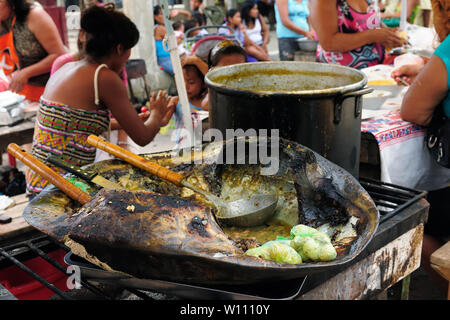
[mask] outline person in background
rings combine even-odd
[[[226,21],[221,25],[229,27],[234,31],[234,37],[235,35],[237,41],[242,45],[244,45],[245,36],[244,38],[245,27],[242,23],[241,15],[239,10],[237,9],[229,9],[226,13]],[[232,35],[232,31],[227,28],[220,28],[217,33],[224,34],[230,36]]]
[[[208,66],[199,58],[195,56],[185,56],[181,60],[186,89],[193,125],[194,128],[198,126],[200,118],[198,112],[202,110],[207,110],[207,106],[203,106],[202,104],[207,94],[207,88],[204,79],[204,77],[208,70]],[[176,148],[181,148],[186,141],[187,137],[183,132],[185,125],[183,119],[183,114],[181,105],[179,102],[176,107],[174,115],[175,123],[175,130],[174,132],[175,136]]]
[[[429,61],[423,66],[403,66],[393,71],[392,77],[397,80],[404,77],[412,83],[402,101],[401,114],[402,119],[423,126],[428,126],[430,122],[436,107],[442,104],[446,116],[450,118],[450,35],[450,2],[446,0],[431,0],[433,12],[435,30],[441,42]],[[450,236],[450,217],[448,200],[450,196],[450,187],[437,190],[428,191],[427,200],[430,204],[428,220],[425,224],[421,260],[423,268],[429,273],[440,287],[447,292],[448,282],[437,273],[430,265],[430,255],[448,241]]]
[[[165,50],[163,45],[163,41],[166,34],[166,30],[164,24],[164,18],[162,10],[160,6],[156,5],[153,10],[154,18],[154,33],[156,52],[157,62],[160,67],[166,72],[173,77],[174,73],[173,68],[170,56],[170,52]]]
[[[227,11],[226,17],[226,21],[223,25],[229,27],[234,30],[234,34],[239,44],[247,49],[247,52],[252,52],[258,54],[264,58],[266,54],[264,50],[252,42],[249,38],[246,31],[246,27],[243,25],[240,12],[236,9],[231,9]],[[233,33],[227,28],[219,28],[218,33],[224,34],[229,36]],[[254,59],[249,59],[253,61],[258,61],[252,57]]]
[[[149,113],[145,122],[138,115],[129,100],[127,91],[119,75],[130,55],[131,49],[139,41],[139,32],[133,22],[110,3],[103,7],[93,6],[82,12],[80,26],[86,35],[85,58],[79,61],[67,63],[54,73],[48,82],[41,98],[37,118],[38,125],[32,147],[32,155],[44,163],[49,155],[56,155],[66,162],[79,167],[92,163],[95,159],[96,149],[86,142],[89,135],[100,135],[108,130],[110,122],[110,112],[134,142],[141,146],[148,144],[155,136],[161,127],[166,125],[173,114],[178,98],[167,97],[165,92],[154,93],[150,102]],[[29,169],[26,174],[27,190],[34,194],[39,193],[48,185],[47,181]],[[65,174],[63,170],[54,168],[58,173]]]
[[[423,25],[425,27],[430,27],[431,23],[431,1],[429,0],[420,0],[420,9],[422,13]]]
[[[240,45],[233,42],[229,40],[224,40],[215,45],[215,46],[210,52],[208,58],[208,62],[209,68],[238,64],[247,62],[247,56],[246,52]]]
[[[177,42],[178,46],[178,54],[181,56],[185,54],[186,52],[186,50],[184,46],[184,25],[182,21],[177,21],[172,24]]]
[[[198,21],[198,26],[206,26],[207,22],[207,21],[205,18],[205,16],[199,13],[194,13],[192,17]],[[208,32],[206,28],[202,29],[200,29],[198,35],[202,36],[207,35],[208,35]]]
[[[187,20],[184,24],[184,26],[185,32],[193,28],[199,27],[200,26],[198,20],[194,18]],[[194,37],[198,35],[200,31],[200,29],[198,29],[196,30],[190,31],[187,35],[188,38],[190,38]]]
[[[319,43],[317,50],[317,60],[320,62],[338,64],[355,68],[360,69],[383,63],[384,59],[386,46],[392,48],[401,46],[406,40],[396,33],[396,30],[383,27],[371,0],[331,0],[327,1],[317,0],[311,0],[311,19],[312,25],[317,35]]]
[[[247,0],[242,4],[241,11],[241,17],[243,24],[245,27],[245,33],[249,40],[244,43],[244,47],[248,54],[254,57],[260,61],[269,61],[273,60],[269,56],[267,46],[269,39],[269,31],[265,22],[263,18],[258,11],[257,4],[252,0]]]
[[[401,5],[401,0],[388,0],[385,4],[381,3],[380,6],[381,11],[380,15],[384,24],[389,27],[399,27],[400,23]],[[406,15],[408,23],[413,24],[419,12],[419,0],[408,0],[407,3],[407,15]]]
[[[260,12],[263,17],[267,17],[268,20],[270,25],[270,30],[274,30],[275,29],[276,19],[275,15],[274,6],[275,1],[273,0],[257,0],[256,2],[258,7],[258,11]]]
[[[277,25],[276,29],[277,33],[279,49],[279,56],[281,61],[293,61],[295,56],[295,52],[300,50],[297,40],[301,38],[314,39],[314,35],[310,24],[309,17],[310,13],[308,0],[276,0],[275,9]]]
[[[198,14],[202,15],[203,19],[205,21],[205,25],[207,21],[207,18],[203,11],[204,6],[203,4],[203,0],[190,0],[190,4],[191,12],[192,15]]]
[[[197,56],[186,56],[182,58],[183,72],[185,78],[186,86],[191,112],[192,119],[194,128],[198,124],[199,120],[198,112],[202,110],[209,110],[209,101],[207,88],[205,84],[204,77],[210,68],[232,65],[247,62],[247,53],[240,45],[230,40],[223,40],[215,45],[211,50],[208,56],[208,65]],[[181,104],[178,104],[174,115],[176,124],[175,137],[178,149],[182,145],[183,141],[187,137],[182,135],[180,130],[185,128],[182,116]]]
[[[23,95],[30,101],[38,102],[44,90],[49,77],[52,64],[58,56],[65,53],[65,49],[57,28],[51,17],[41,8],[25,0],[0,0],[0,59],[1,63],[0,67],[6,76],[10,77],[9,90]]]
[[[247,53],[241,45],[230,40],[223,40],[215,45],[211,50],[208,55],[208,63],[207,68],[212,69],[210,68],[225,66],[233,65],[248,62],[248,58]],[[209,98],[207,93],[203,99],[202,106],[203,109],[208,110],[209,106]]]

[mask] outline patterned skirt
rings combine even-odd
[[[91,111],[82,110],[66,105],[48,101],[41,98],[39,111],[37,117],[37,125],[32,148],[32,155],[62,175],[66,174],[66,172],[47,163],[46,160],[49,155],[55,155],[61,158],[67,163],[80,167],[94,162],[96,153],[96,148],[89,145],[86,140],[89,135],[100,135],[108,129],[110,120],[108,111],[100,109]],[[32,193],[39,193],[49,184],[47,180],[43,178],[30,169],[26,171],[27,190]]]

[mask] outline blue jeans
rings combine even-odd
[[[281,61],[294,61],[296,51],[299,51],[299,49],[297,41],[298,38],[278,38],[279,52],[279,57]]]
[[[172,77],[174,74],[173,68],[170,56],[168,57],[158,57],[157,60],[158,65],[163,68],[163,70],[170,74]]]

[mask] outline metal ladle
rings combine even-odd
[[[135,166],[153,174],[164,180],[171,182],[178,186],[186,187],[196,192],[201,194],[216,206],[217,211],[216,218],[221,222],[227,225],[232,226],[249,227],[261,225],[271,217],[273,216],[278,200],[277,195],[273,194],[258,194],[254,195],[248,199],[240,199],[229,203],[205,190],[198,188],[185,180],[185,177],[179,174],[146,159],[116,145],[110,143],[94,135],[90,135],[87,140],[89,144],[129,163]]]

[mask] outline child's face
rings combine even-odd
[[[241,63],[245,63],[246,61],[245,57],[241,54],[237,53],[235,53],[228,55],[224,55],[217,64],[216,66],[225,66],[237,64]]]
[[[240,12],[236,12],[234,16],[230,18],[228,18],[230,23],[233,25],[238,26],[240,25],[242,20],[241,21],[241,17]]]
[[[199,97],[201,93],[204,88],[204,83],[203,79],[199,76],[198,72],[192,68],[183,68],[183,72],[186,88],[187,94],[189,99],[195,98]]]
[[[249,15],[253,18],[257,18],[258,16],[258,12],[259,14],[258,9],[256,3],[253,8],[249,11]]]
[[[189,38],[194,37],[200,32],[200,29],[199,29],[189,32],[188,36]],[[198,22],[195,26],[195,27],[199,27],[199,26]]]

